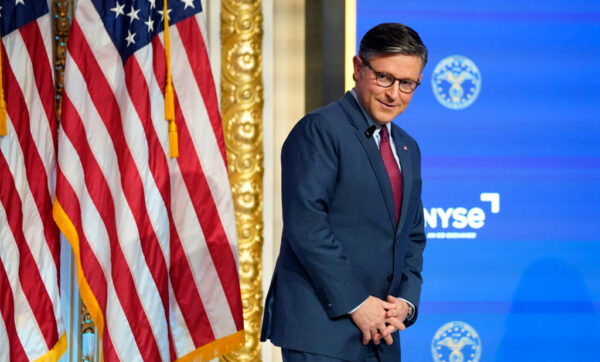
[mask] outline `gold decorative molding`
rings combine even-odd
[[[79,331],[77,344],[78,348],[78,352],[77,361],[88,362],[93,362],[101,359],[98,354],[100,350],[96,331],[96,327],[88,310],[83,301],[79,297]]]
[[[260,361],[260,329],[262,317],[262,265],[261,260],[263,239],[262,200],[263,184],[262,112],[263,104],[262,61],[262,9],[260,0],[221,0],[221,108],[228,162],[228,169],[236,215],[240,264],[240,279],[246,337],[245,346],[240,350],[222,357],[221,361]]]
[[[63,76],[67,50],[67,39],[73,16],[74,0],[53,0],[52,3],[54,42],[54,64],[55,86],[55,106],[57,119],[60,120],[61,114],[62,95],[63,85]]]

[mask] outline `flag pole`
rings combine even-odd
[[[177,158],[179,154],[178,149],[178,142],[177,127],[175,122],[174,99],[174,93],[172,83],[172,78],[170,62],[170,41],[169,30],[168,9],[167,0],[164,0],[163,7],[164,28],[165,50],[166,64],[167,76],[165,90],[165,118],[169,123],[169,134],[170,156],[172,158]]]
[[[0,37],[0,136],[5,136],[8,134],[7,129],[7,112],[5,99],[4,94],[2,74],[2,53],[1,34]]]

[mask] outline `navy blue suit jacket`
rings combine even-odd
[[[266,301],[261,340],[270,339],[276,346],[354,361],[363,360],[368,350],[361,342],[361,332],[347,314],[371,295],[384,299],[389,295],[403,298],[418,306],[421,287],[422,254],[425,246],[423,210],[421,196],[420,152],[416,142],[398,126],[392,124],[392,135],[400,161],[403,178],[403,196],[400,221],[396,226],[391,185],[377,145],[373,139],[364,135],[369,125],[353,95],[348,93],[340,100],[309,114],[297,123],[283,145],[281,158],[282,170],[283,232],[280,252]],[[395,333],[392,347],[381,343],[378,348],[382,360],[398,361],[400,357],[399,334]]]

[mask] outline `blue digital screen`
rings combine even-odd
[[[424,281],[418,322],[401,334],[403,361],[600,361],[597,349],[600,344],[600,1],[488,1],[407,1],[357,0],[357,41],[374,25],[384,22],[401,22],[417,30],[429,50],[429,60],[409,108],[394,121],[418,141],[422,154],[423,200],[428,241],[424,257]]]

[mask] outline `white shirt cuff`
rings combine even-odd
[[[354,312],[364,304],[368,298],[366,299],[361,303],[350,311],[348,314],[352,314]]]

